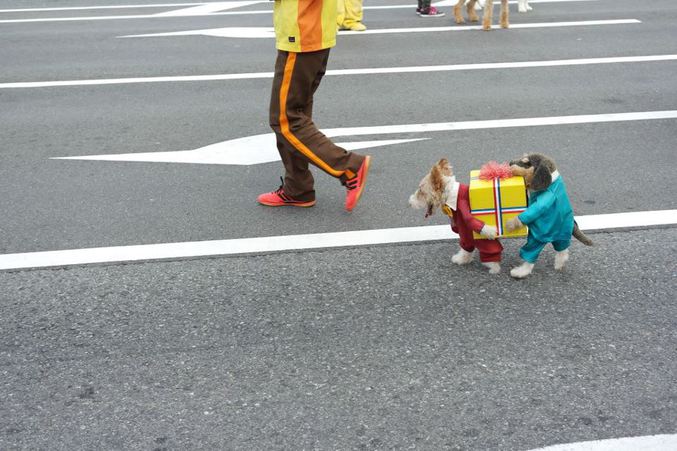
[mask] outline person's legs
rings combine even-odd
[[[285,191],[294,199],[302,201],[311,201],[315,199],[314,180],[312,173],[309,169],[308,159],[297,152],[288,152],[289,144],[282,135],[276,133],[277,145],[285,170],[285,177],[283,181],[283,187],[287,187]],[[310,119],[312,119],[313,102],[313,96],[320,84],[321,80],[324,76],[325,70],[319,70],[317,73],[310,86],[310,93],[303,109],[304,114]],[[279,99],[279,89],[284,73],[284,65],[281,63],[280,76],[280,83],[274,83],[272,99]],[[279,107],[275,111],[276,117],[279,117]],[[277,77],[279,60],[276,64],[276,77]],[[271,105],[271,112],[274,110],[273,105]],[[294,175],[292,178],[290,174]]]
[[[366,26],[362,23],[363,13],[363,0],[338,0],[338,13],[337,22],[340,29],[356,31],[362,31],[366,30]]]
[[[348,180],[355,178],[366,160],[364,156],[351,152],[337,146],[317,129],[311,118],[312,114],[313,95],[325,73],[330,49],[314,52],[298,53],[279,51],[275,70],[270,109],[270,124],[276,135],[279,153],[285,166],[284,192],[295,199],[303,200],[314,199],[313,180],[306,163],[310,162],[332,176],[338,178],[345,185]]]
[[[421,0],[417,9],[417,14],[421,17],[442,17],[446,15],[440,11],[435,7],[430,4],[430,0]]]
[[[343,0],[345,5],[345,16],[344,25],[349,26],[352,24],[359,22],[362,22],[363,16],[363,0]]]
[[[345,0],[337,0],[337,24],[339,28],[343,25],[346,18],[346,15]]]

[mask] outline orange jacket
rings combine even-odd
[[[330,48],[336,44],[337,24],[337,5],[336,0],[275,0],[273,15],[273,19],[276,36],[276,47],[280,50],[292,52],[310,52]]]

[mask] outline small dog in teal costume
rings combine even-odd
[[[547,243],[552,243],[556,252],[554,266],[556,270],[561,270],[569,257],[569,247],[572,235],[585,244],[592,245],[592,241],[581,232],[574,220],[573,210],[566,191],[566,187],[553,161],[549,158],[540,154],[529,154],[518,160],[509,162],[514,176],[524,176],[526,185],[529,190],[529,206],[526,211],[506,223],[506,230],[513,230],[524,225],[528,226],[529,230],[526,244],[520,250],[520,255],[524,261],[522,265],[511,270],[511,276],[517,278],[523,278],[531,274],[535,263],[540,253]]]

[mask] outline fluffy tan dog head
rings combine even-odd
[[[511,169],[514,176],[520,176],[524,177],[527,188],[533,191],[540,191],[548,188],[552,182],[551,174],[556,171],[556,166],[553,160],[548,157],[541,154],[533,153],[535,154],[526,154],[520,159],[509,162]]]
[[[433,166],[428,174],[420,181],[418,189],[410,196],[409,201],[410,206],[417,209],[426,208],[426,217],[433,214],[435,210],[440,208],[446,202],[446,187],[455,180],[451,167],[446,159],[441,159],[438,163]]]

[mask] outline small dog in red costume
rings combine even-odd
[[[452,262],[462,265],[472,262],[474,249],[478,248],[481,263],[488,268],[491,274],[496,274],[500,272],[501,255],[503,248],[500,242],[496,239],[497,231],[495,227],[485,224],[470,214],[469,193],[469,186],[457,182],[451,167],[446,159],[441,159],[421,181],[418,188],[409,198],[409,203],[413,208],[426,209],[426,217],[430,216],[436,209],[440,209],[449,217],[452,230],[459,235],[460,250],[452,258]],[[488,239],[474,239],[473,231],[479,233]]]

